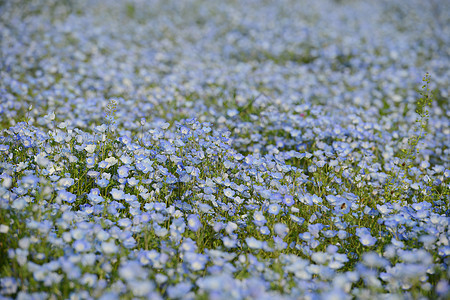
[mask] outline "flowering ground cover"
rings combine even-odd
[[[165,1],[26,0],[0,2],[0,299],[449,299],[449,277],[450,103],[450,1],[287,1]]]

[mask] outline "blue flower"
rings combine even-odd
[[[154,223],[153,227],[155,234],[159,237],[164,237],[168,234],[168,230],[164,227],[163,227],[156,223]]]
[[[265,217],[261,211],[254,211],[253,216],[253,222],[256,226],[260,226],[264,225],[267,221],[266,221]]]
[[[124,178],[128,177],[129,167],[125,165],[124,165],[120,167],[119,167],[117,171],[120,178]]]
[[[282,238],[283,238],[288,234],[289,230],[289,229],[285,224],[281,223],[276,223],[274,226],[274,232],[279,236]]]
[[[208,259],[206,255],[193,252],[186,252],[184,256],[184,260],[189,263],[190,269],[193,271],[199,271],[203,269],[204,269],[206,262],[207,264]]]
[[[360,242],[365,246],[374,246],[377,241],[378,240],[370,235],[361,235],[360,238]]]
[[[119,219],[117,223],[120,227],[130,227],[132,225],[132,221],[128,218],[121,218],[123,219]]]
[[[223,191],[225,196],[229,198],[233,198],[235,193],[235,191],[229,188],[225,188],[227,189],[223,189],[225,190]]]
[[[170,228],[171,234],[181,234],[185,232],[185,228],[186,226],[185,222],[183,218],[178,218],[173,220],[171,226],[170,224]]]
[[[17,280],[13,277],[2,277],[4,278],[0,278],[0,282],[1,290],[2,294],[6,295],[8,294],[12,294],[16,293],[18,288],[18,284]]]
[[[364,228],[357,228],[356,230],[356,234],[360,239],[361,244],[362,244],[365,246],[373,246],[377,241],[377,239],[371,236],[370,231],[366,228],[362,227]]]
[[[300,225],[302,225],[304,223],[305,219],[300,217],[298,217],[292,214],[290,214],[290,217],[292,221]]]
[[[88,168],[92,168],[95,164],[96,159],[95,156],[88,156],[86,159],[86,163]]]
[[[114,200],[120,200],[124,199],[124,197],[125,195],[123,190],[118,190],[120,189],[113,188],[110,192],[110,193]]]
[[[195,232],[197,232],[202,226],[202,225],[198,216],[199,215],[193,214],[192,214],[187,217],[188,228],[191,230]]]
[[[286,206],[290,207],[291,206],[295,203],[293,196],[289,195],[287,195],[283,198],[283,202]]]
[[[70,203],[73,203],[76,199],[76,195],[69,192],[65,190],[62,190],[58,191],[58,198],[63,201]]]
[[[194,242],[191,238],[187,238],[182,242],[181,247],[181,249],[186,252],[195,252],[197,248],[195,241]]]
[[[181,282],[173,286],[169,286],[167,289],[167,293],[170,298],[179,299],[186,297],[187,293],[189,293],[192,287],[192,284],[188,282]]]
[[[22,137],[21,140],[22,144],[25,148],[29,148],[32,147],[33,143],[33,140],[29,137]]]
[[[98,165],[98,167],[104,169],[102,168],[107,168],[109,166],[108,162],[104,161],[101,161]]]
[[[269,205],[268,211],[270,214],[277,215],[280,211],[280,205],[276,203],[274,203]]]
[[[261,234],[265,235],[269,235],[270,233],[270,229],[266,226],[261,226],[259,230]]]
[[[275,243],[275,249],[279,250],[283,250],[287,248],[287,243],[283,241],[283,239],[281,237],[277,236],[275,237],[273,237],[273,239]]]
[[[90,243],[89,243],[83,239],[78,239],[80,240],[76,240],[73,244],[73,248],[78,252],[82,252],[89,251],[91,247]]]
[[[105,178],[101,178],[97,180],[97,185],[102,188],[104,188],[108,186],[109,182],[109,180]]]

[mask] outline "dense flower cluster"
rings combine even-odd
[[[449,28],[448,2],[408,1],[404,3],[337,1],[153,1],[5,1],[0,4],[0,221],[0,299],[38,299],[312,299],[447,298],[450,294],[449,196],[450,186]],[[417,89],[426,70],[431,73],[430,89],[436,90],[431,105],[417,106]],[[418,139],[417,149],[411,149],[411,139]]]

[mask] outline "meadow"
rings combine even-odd
[[[0,0],[0,299],[449,299],[450,295],[450,204],[450,1],[260,0],[233,1],[95,0]]]

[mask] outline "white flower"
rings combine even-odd
[[[8,233],[9,229],[9,226],[2,224],[0,224],[0,233]]]
[[[35,156],[35,162],[40,166],[44,168],[46,168],[50,162],[45,156],[46,154],[43,152],[42,152]]]
[[[263,245],[263,242],[253,237],[248,237],[250,238],[246,238],[245,240],[249,248],[254,249],[261,249]]]
[[[95,144],[91,144],[87,145],[84,149],[90,154],[91,154],[95,152],[96,146]]]
[[[47,116],[46,114],[45,118],[51,121],[55,120],[55,116],[56,118],[54,111],[51,111]]]
[[[62,187],[67,188],[73,185],[74,183],[74,179],[70,178],[63,178],[58,181],[58,186]]]
[[[114,157],[110,157],[104,160],[108,163],[107,169],[108,168],[116,164],[119,161]]]

